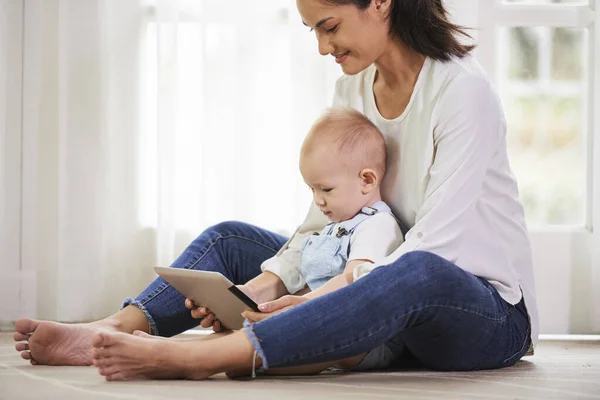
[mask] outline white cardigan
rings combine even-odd
[[[531,251],[522,205],[519,200],[516,180],[510,168],[506,148],[506,122],[500,101],[488,77],[474,58],[469,56],[444,63],[426,58],[408,105],[402,115],[392,120],[383,118],[376,107],[372,89],[375,73],[374,65],[354,76],[342,76],[337,82],[333,106],[351,107],[363,113],[378,126],[387,141],[388,169],[382,185],[382,197],[408,230],[403,245],[376,265],[364,264],[355,269],[355,280],[363,277],[373,269],[393,262],[405,253],[415,250],[429,251],[440,256],[479,277],[487,279],[507,302],[515,305],[524,296],[532,327],[532,342],[537,342],[539,324],[534,285]],[[328,220],[313,204],[304,222],[276,256],[263,263],[262,270],[273,272],[281,278],[290,293],[295,293],[306,285],[300,273],[300,244],[306,236],[323,228]]]

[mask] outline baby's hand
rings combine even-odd
[[[214,314],[210,312],[207,308],[195,305],[192,299],[187,298],[185,301],[185,307],[191,310],[191,314],[193,318],[198,319],[202,319],[200,326],[204,328],[213,327],[213,332],[220,332],[224,330],[220,320],[216,319]]]

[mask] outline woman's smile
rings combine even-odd
[[[336,55],[334,55],[336,63],[340,64],[347,60],[350,51],[347,51]]]

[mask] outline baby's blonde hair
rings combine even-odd
[[[315,121],[306,137],[301,150],[301,156],[305,155],[321,144],[329,145],[333,144],[338,155],[344,156],[345,161],[356,164],[362,169],[369,168],[373,169],[381,180],[385,174],[386,168],[386,147],[384,138],[380,131],[369,119],[359,112],[350,108],[329,108]]]

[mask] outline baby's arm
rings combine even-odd
[[[374,264],[376,260],[380,259],[388,255],[399,246],[403,239],[401,231],[396,221],[389,214],[375,216],[364,222],[355,231],[351,240],[351,249],[348,261],[343,272],[329,280],[322,286],[314,291],[304,294],[304,298],[313,299],[328,293],[341,289],[354,281],[354,271],[358,265],[367,263]]]
[[[373,261],[365,259],[355,259],[347,263],[345,268],[342,274],[336,276],[328,281],[323,285],[314,291],[304,294],[304,298],[312,299],[316,298],[328,293],[333,292],[342,288],[353,282],[353,272],[355,267],[366,262],[373,263]]]
[[[397,249],[403,241],[403,236],[400,228],[396,220],[389,214],[382,213],[371,217],[358,226],[351,238],[349,260],[343,273],[348,283],[355,282],[357,273],[364,268],[358,268],[360,264],[364,266],[370,264],[374,265]]]
[[[342,275],[343,275],[349,285],[351,283],[354,281],[354,271],[357,266],[364,263],[369,263],[373,264],[374,262],[372,260],[366,259],[354,259],[352,260],[351,260],[347,263]]]
[[[311,300],[329,293],[333,292],[342,288],[348,285],[348,283],[345,278],[343,274],[341,274],[334,277],[317,289],[303,295],[307,299]]]

